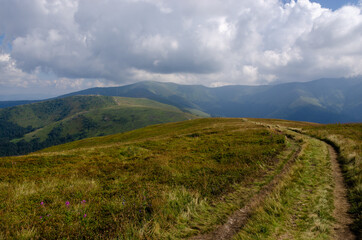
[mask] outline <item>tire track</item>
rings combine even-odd
[[[188,239],[192,240],[211,240],[216,239],[221,240],[230,239],[242,229],[246,224],[256,208],[262,205],[267,196],[268,196],[287,173],[299,155],[302,149],[300,146],[299,148],[285,165],[282,170],[271,182],[266,185],[253,197],[249,201],[245,206],[232,214],[224,224],[219,226],[214,230],[212,232],[195,236]],[[349,204],[347,200],[347,191],[339,164],[337,160],[337,153],[330,144],[326,143],[328,147],[329,154],[334,182],[335,185],[333,194],[334,196],[334,204],[335,208],[333,213],[336,223],[334,224],[331,237],[336,240],[353,240],[357,239],[355,235],[350,230],[349,226],[353,221],[350,215],[348,214]],[[306,134],[300,133],[298,133],[304,135]]]
[[[348,213],[349,205],[347,198],[347,190],[345,186],[343,176],[339,164],[337,160],[337,154],[331,145],[327,144],[329,152],[330,159],[333,172],[333,177],[335,182],[334,193],[334,204],[335,208],[333,213],[334,219],[335,217],[336,222],[333,229],[333,238],[337,240],[352,240],[356,239],[356,238],[349,228],[349,226],[353,221],[351,217]]]
[[[288,161],[283,167],[279,174],[275,176],[271,182],[262,187],[258,194],[252,197],[246,205],[242,208],[233,213],[228,219],[226,223],[217,227],[216,229],[209,233],[199,235],[189,238],[191,240],[215,240],[213,239],[221,240],[230,239],[245,225],[255,209],[261,205],[269,194],[272,192],[277,185],[289,171],[291,167],[299,155],[301,151],[301,147],[297,147],[299,148],[294,152],[292,156]]]

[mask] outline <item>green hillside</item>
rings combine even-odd
[[[204,117],[214,116],[219,117],[238,117],[273,118],[324,123],[337,123],[362,122],[362,76],[352,78],[341,78],[321,79],[308,82],[295,82],[270,85],[250,86],[236,85],[211,88],[199,85],[181,85],[173,83],[157,82],[151,82],[147,81],[119,87],[93,88],[67,94],[59,97],[60,98],[79,95],[91,95],[114,96],[141,98],[145,98],[175,106],[185,111]],[[0,102],[0,107],[22,104],[24,101]]]
[[[84,138],[112,134],[131,130],[154,124],[187,120],[196,118],[196,116],[182,111],[176,107],[145,99],[138,98],[138,99],[115,97],[99,96],[76,96],[19,106],[4,109],[0,109],[0,128],[4,130],[0,134],[2,141],[0,145],[0,155],[7,155],[22,154],[35,150],[54,145]]]
[[[334,199],[333,195],[334,181],[326,143],[310,136],[325,137],[331,127],[331,135],[340,136],[339,126],[346,127],[351,134],[360,131],[361,125],[325,125],[275,120],[245,119],[225,119],[213,118],[155,125],[119,134],[86,139],[52,147],[25,156],[0,158],[0,238],[9,239],[31,238],[98,239],[184,239],[192,237],[202,239],[203,234],[210,234],[228,222],[228,218],[240,209],[252,209],[242,226],[232,228],[237,239],[282,239],[286,237],[293,239],[333,239],[334,224],[333,205]],[[352,146],[355,161],[360,161],[360,152],[355,152],[360,143],[360,138],[350,139],[357,144]],[[354,179],[360,179],[361,171],[352,172]],[[360,194],[354,189],[351,197]],[[356,216],[361,213],[355,210]]]
[[[191,110],[199,110],[212,116],[227,117],[244,117],[273,118],[323,123],[350,122],[362,122],[362,77],[354,77],[356,78],[326,79],[321,79],[309,82],[297,83],[288,83],[272,85],[249,86],[237,85],[211,88],[199,85],[181,85],[173,83],[149,82],[140,82],[126,86],[103,88],[93,88],[71,93],[64,96],[69,96],[83,94],[98,94],[108,96],[141,97],[150,99],[176,106],[182,109]]]

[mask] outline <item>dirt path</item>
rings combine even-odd
[[[334,203],[335,209],[333,215],[336,220],[333,231],[333,239],[340,240],[352,240],[356,239],[356,238],[349,229],[348,225],[352,223],[352,219],[347,212],[349,208],[349,204],[347,200],[347,192],[346,188],[344,184],[342,173],[339,165],[337,161],[337,155],[335,150],[329,145],[328,146],[332,165],[333,175],[335,180],[334,197]]]
[[[231,239],[246,223],[256,208],[263,204],[264,200],[288,171],[299,154],[298,150],[285,166],[281,172],[268,184],[262,188],[260,192],[255,196],[242,208],[233,213],[228,219],[226,223],[218,227],[213,231],[209,233],[192,237],[191,240],[208,240],[219,239],[217,240]],[[355,240],[356,238],[349,228],[348,226],[353,222],[352,218],[348,215],[349,204],[347,200],[347,192],[340,167],[337,161],[337,153],[329,144],[328,147],[335,184],[334,193],[334,204],[335,208],[333,215],[336,220],[334,227],[333,225],[332,239],[339,240]]]
[[[242,208],[233,213],[228,219],[226,223],[218,227],[213,231],[209,233],[192,237],[191,236],[190,240],[219,240],[230,239],[245,225],[255,209],[261,205],[264,201],[266,197],[270,194],[278,183],[282,180],[285,175],[289,170],[295,161],[299,154],[301,149],[299,148],[292,156],[289,160],[284,166],[280,173],[274,177],[272,181],[266,185],[260,190],[258,194],[251,198],[247,204]]]

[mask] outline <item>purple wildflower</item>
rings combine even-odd
[[[67,206],[71,205],[70,204],[69,200],[68,202],[67,200],[65,204],[67,205],[65,206]]]
[[[87,215],[88,214],[84,214],[83,217],[85,218]]]
[[[44,204],[43,200],[40,204],[40,205],[44,205]]]
[[[42,219],[42,216],[40,216],[40,219]]]
[[[85,202],[86,204],[86,200],[82,200],[83,205]]]

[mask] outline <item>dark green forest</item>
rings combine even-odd
[[[0,132],[0,156],[9,156],[22,155],[52,146],[62,144],[87,137],[85,131],[81,131],[79,134],[73,135],[68,134],[65,138],[61,136],[62,130],[62,126],[52,129],[45,141],[40,141],[39,137],[28,142],[22,139],[21,141],[15,142],[9,141],[13,138],[20,138],[25,134],[35,130],[30,127],[24,128],[14,124],[4,121],[0,121],[0,127],[3,131]]]

